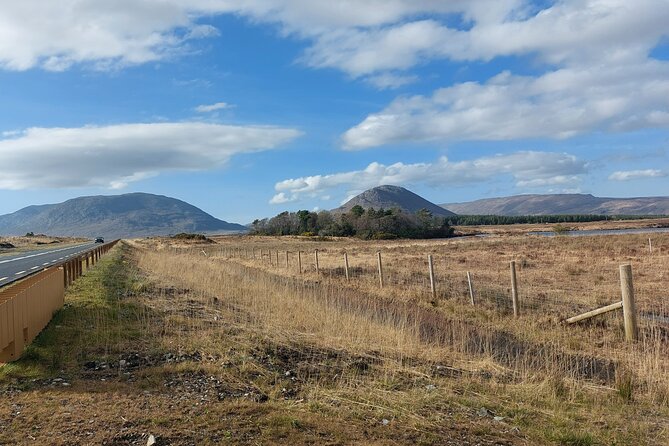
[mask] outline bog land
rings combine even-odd
[[[66,291],[66,304],[19,361],[0,367],[0,443],[109,444],[146,444],[152,434],[157,444],[352,444],[555,445],[667,444],[669,440],[669,234],[652,234],[652,250],[646,234],[593,237],[537,237],[521,233],[487,237],[464,237],[440,240],[358,241],[347,239],[233,236],[206,238],[152,238],[123,241]],[[632,266],[638,323],[638,340],[627,342],[620,309],[570,326],[564,319],[621,300],[620,265]],[[510,265],[515,262],[518,314],[514,317]]]

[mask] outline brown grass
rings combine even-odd
[[[111,444],[145,444],[148,433],[157,435],[162,444],[259,443],[330,444],[664,444],[668,441],[669,389],[667,346],[662,324],[643,321],[641,342],[625,344],[618,315],[609,315],[576,327],[565,327],[559,321],[579,309],[618,300],[617,265],[632,260],[641,309],[660,312],[669,237],[654,236],[655,254],[646,259],[643,238],[634,236],[579,239],[519,237],[425,241],[363,242],[347,240],[319,241],[297,238],[223,237],[215,245],[195,246],[154,239],[125,243],[67,293],[68,306],[23,360],[0,373],[6,401],[0,404],[0,443],[53,434],[54,443],[81,442]],[[517,259],[523,314],[514,320],[508,312],[508,263]],[[435,256],[439,296],[430,296],[426,260],[427,252]],[[472,271],[481,305],[469,306],[464,272]],[[250,259],[251,250],[281,250],[280,263]],[[381,250],[386,271],[386,288],[377,288],[375,251]],[[349,283],[343,276],[343,251],[348,252],[353,275]],[[65,390],[51,384],[53,376],[65,376],[73,385]],[[309,252],[303,258],[304,273],[296,271],[295,251]],[[87,367],[88,363],[118,364],[123,359],[127,367]],[[320,249],[318,275],[313,264],[313,249]],[[287,269],[284,251],[291,252]]]

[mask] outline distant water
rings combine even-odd
[[[615,235],[636,234],[669,233],[669,228],[637,228],[635,229],[618,229],[596,230],[578,230],[562,232],[559,234],[553,231],[538,231],[528,232],[528,235],[547,236],[555,236],[557,235],[572,236],[576,237],[581,236]]]

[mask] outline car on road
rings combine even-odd
[[[104,239],[100,237],[99,237],[95,239],[95,243],[104,243]]]

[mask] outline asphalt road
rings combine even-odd
[[[54,264],[59,263],[73,256],[91,249],[95,245],[92,241],[87,243],[66,247],[57,247],[45,248],[38,250],[21,252],[14,255],[0,257],[0,287]]]

